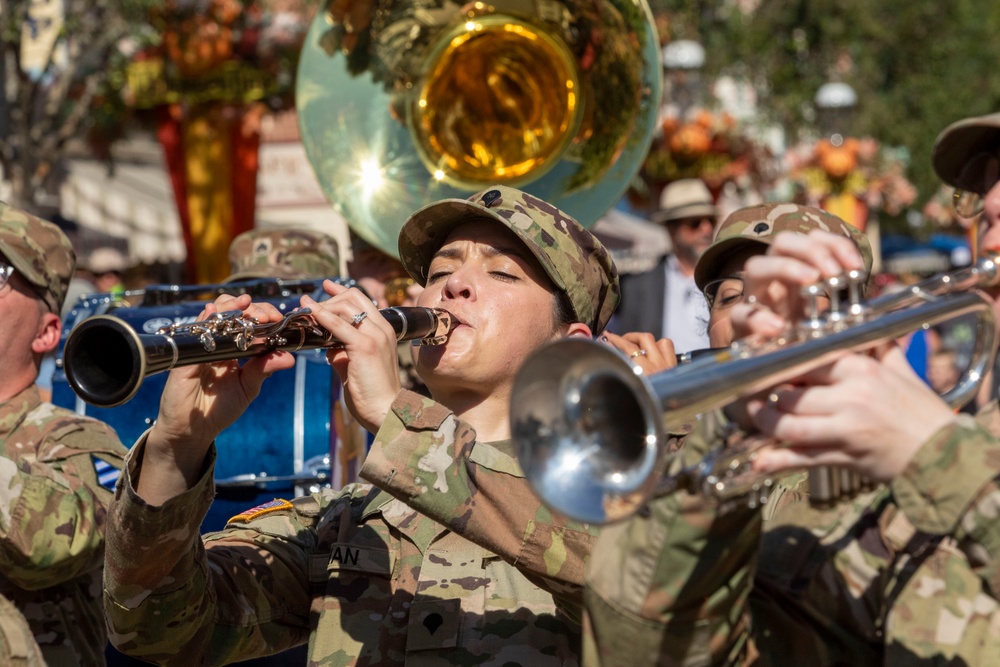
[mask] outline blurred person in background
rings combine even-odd
[[[646,272],[621,275],[622,301],[609,329],[615,333],[648,332],[656,339],[669,338],[678,353],[707,347],[708,340],[705,329],[708,314],[703,297],[694,280],[694,270],[700,256],[712,242],[717,216],[717,209],[708,187],[699,179],[684,179],[669,183],[662,191],[658,211],[650,217],[652,222],[664,225],[670,236],[672,249],[654,268]]]
[[[230,274],[224,282],[272,278],[287,280],[294,280],[334,278],[340,276],[340,261],[339,244],[332,236],[307,228],[282,227],[266,229],[255,229],[244,232],[233,239],[228,250],[228,257],[230,264]]]
[[[70,281],[61,311],[61,317],[64,319],[74,307],[81,296],[97,293],[98,290],[92,278],[92,274],[83,265],[78,265]]]
[[[101,247],[92,251],[87,258],[86,267],[90,274],[97,293],[111,293],[116,298],[123,298],[125,290],[125,273],[130,267],[130,263],[125,255],[118,249],[111,247]]]
[[[352,255],[347,264],[348,275],[368,294],[379,309],[395,306],[409,306],[414,304],[422,289],[408,274],[400,261],[375,247],[351,231],[351,241]]]

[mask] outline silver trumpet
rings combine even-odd
[[[512,434],[522,468],[539,497],[554,510],[574,519],[599,524],[626,518],[657,496],[683,489],[712,496],[724,503],[736,501],[753,505],[765,502],[774,480],[752,472],[753,451],[716,450],[695,467],[671,474],[667,472],[671,456],[666,447],[666,433],[695,416],[773,387],[830,362],[846,350],[860,351],[968,313],[976,316],[976,336],[970,362],[958,384],[941,398],[956,407],[973,396],[996,355],[998,329],[991,301],[974,288],[1000,284],[996,255],[983,258],[971,267],[932,277],[903,291],[862,302],[860,294],[864,278],[858,271],[804,290],[809,306],[804,320],[778,337],[763,344],[742,342],[649,377],[621,353],[601,343],[577,338],[557,341],[539,350],[526,361],[515,382],[511,406]],[[831,468],[826,479],[813,484],[813,493],[831,495],[859,490],[861,480]],[[815,299],[824,292],[831,297],[831,308],[822,314]]]
[[[250,357],[277,350],[293,351],[336,347],[341,343],[328,331],[318,324],[308,308],[291,311],[278,322],[262,324],[236,310],[216,313],[206,320],[164,327],[152,334],[141,334],[121,319],[108,315],[99,315],[85,319],[69,334],[64,347],[63,362],[67,380],[79,396],[89,403],[99,407],[114,407],[133,398],[146,376],[176,367]],[[411,340],[420,345],[435,345],[444,343],[454,324],[451,314],[444,310],[418,307],[394,307],[378,311],[396,331],[398,341]]]

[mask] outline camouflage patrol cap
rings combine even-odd
[[[870,274],[873,261],[871,245],[865,234],[833,214],[817,208],[789,203],[771,203],[742,208],[729,215],[719,226],[713,243],[700,257],[695,268],[695,281],[699,289],[703,289],[707,283],[720,277],[718,273],[732,254],[749,245],[760,246],[761,252],[765,251],[775,235],[782,232],[794,232],[806,234],[814,230],[822,230],[850,238],[856,245],[862,257],[866,271]]]
[[[943,181],[954,187],[984,196],[1000,175],[997,171],[997,158],[1000,151],[1000,112],[984,116],[968,118],[955,122],[943,130],[936,139],[932,154],[933,169]]]
[[[26,281],[31,284],[53,313],[59,313],[71,278],[75,269],[76,257],[69,238],[55,225],[0,201],[0,252]]]
[[[279,228],[275,229],[257,229],[242,233],[233,240],[229,249],[229,259],[232,273],[224,282],[256,278],[305,279],[338,276],[340,272],[338,241],[328,235],[308,228]]]
[[[592,234],[571,217],[552,205],[527,193],[503,185],[495,185],[464,200],[448,199],[429,204],[412,214],[403,225],[399,239],[399,253],[401,261],[409,274],[422,285],[426,284],[428,268],[434,255],[452,230],[463,223],[477,220],[496,221],[513,231],[537,259],[543,269],[558,289],[567,295],[578,321],[586,323],[595,334],[603,330],[618,304],[620,293],[617,270],[607,250]]]

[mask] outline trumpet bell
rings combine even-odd
[[[666,449],[662,446],[661,409],[653,399],[654,393],[639,369],[616,350],[591,340],[567,338],[540,349],[520,371],[512,393],[511,414],[512,435],[522,468],[539,497],[551,508],[571,518],[599,525],[630,516],[651,497],[657,482],[655,473],[662,467]]]
[[[752,469],[753,447],[730,450],[725,442],[695,465],[678,469],[667,446],[665,430],[702,414],[790,381],[835,360],[849,351],[860,352],[958,317],[975,316],[974,346],[962,379],[940,398],[956,408],[972,397],[994,363],[1000,332],[993,304],[979,289],[1000,284],[1000,267],[995,256],[987,256],[970,267],[930,278],[902,292],[883,295],[861,304],[858,290],[839,308],[805,319],[769,341],[744,340],[682,365],[645,377],[624,355],[593,341],[565,339],[550,343],[527,358],[514,382],[511,401],[512,436],[526,477],[544,503],[568,517],[599,524],[625,518],[655,497],[685,489],[728,504],[738,500],[752,507],[766,502],[774,480]],[[831,503],[860,490],[860,481],[839,471],[830,472],[811,485],[812,504]],[[860,284],[865,278],[859,274],[848,278]]]
[[[300,56],[296,85],[296,103],[302,139],[308,158],[329,201],[361,238],[395,257],[400,227],[409,214],[428,203],[445,198],[462,198],[496,183],[519,187],[559,207],[589,227],[622,196],[646,156],[656,122],[661,86],[659,43],[646,0],[498,0],[492,3],[413,2],[409,0],[334,0],[312,22]]]

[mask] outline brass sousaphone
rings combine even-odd
[[[448,0],[331,0],[314,18],[300,57],[296,100],[302,140],[319,181],[330,202],[364,240],[395,256],[399,229],[408,215],[423,205],[442,198],[465,197],[496,182],[521,188],[556,205],[589,227],[621,197],[647,153],[657,116],[661,85],[658,38],[645,0],[501,0],[460,5]]]

